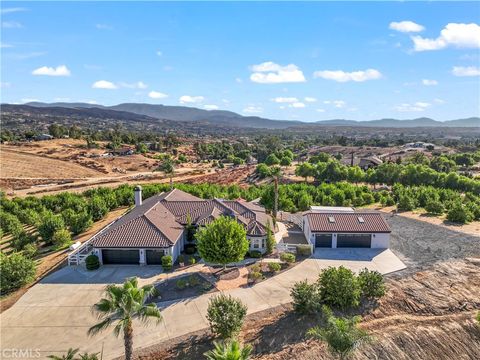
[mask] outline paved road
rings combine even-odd
[[[123,343],[121,338],[115,338],[110,329],[92,338],[87,337],[87,329],[97,322],[91,311],[91,306],[99,300],[106,284],[123,282],[126,277],[139,276],[141,284],[151,283],[159,279],[161,268],[153,266],[105,266],[93,273],[73,268],[64,268],[49,276],[33,287],[11,308],[0,315],[1,327],[1,339],[0,346],[3,351],[13,349],[31,350],[32,358],[37,358],[37,349],[42,359],[51,354],[63,354],[70,347],[75,348],[79,347],[81,351],[99,352],[104,345],[104,359],[110,359],[123,354]],[[313,282],[322,268],[343,265],[357,271],[365,267],[387,273],[403,269],[404,265],[390,250],[380,251],[372,249],[322,249],[319,253],[291,269],[252,287],[230,290],[226,292],[241,299],[248,307],[249,314],[290,302],[290,288],[296,282],[306,278]],[[157,325],[153,324],[148,327],[138,324],[134,325],[134,346],[138,348],[149,346],[170,338],[174,338],[207,327],[206,313],[209,299],[213,294],[207,294],[188,300],[180,301],[162,310],[163,320]]]

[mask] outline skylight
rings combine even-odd
[[[360,223],[364,223],[365,222],[364,218],[360,216],[361,217],[358,217],[359,224]]]
[[[329,222],[331,223],[335,223],[335,218],[333,216],[329,216],[328,219]]]

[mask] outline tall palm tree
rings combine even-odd
[[[158,169],[158,170],[163,171],[168,177],[169,175],[170,183],[170,189],[173,189],[173,177],[175,173],[175,165],[174,161],[170,158],[166,158],[160,165]]]
[[[282,174],[281,168],[278,166],[274,166],[270,168],[270,176],[273,178],[274,182],[274,197],[273,214],[273,218],[276,220],[278,209],[278,200],[279,196],[278,191],[279,180]]]
[[[114,333],[117,337],[123,330],[126,360],[131,360],[133,347],[133,328],[132,323],[135,318],[145,323],[152,318],[156,318],[158,323],[161,319],[161,314],[156,304],[152,303],[146,304],[147,299],[151,296],[155,294],[156,290],[152,285],[148,285],[138,288],[138,279],[134,277],[126,280],[124,284],[120,286],[114,285],[107,285],[105,292],[106,296],[93,306],[93,311],[98,314],[99,323],[91,327],[88,331],[88,335],[94,335],[107,328],[111,325],[115,325],[114,329]]]
[[[248,360],[250,356],[252,350],[251,346],[245,345],[242,349],[238,341],[235,340],[227,343],[222,343],[214,342],[214,349],[209,351],[204,354],[208,360]]]

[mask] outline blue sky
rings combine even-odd
[[[480,115],[480,4],[473,2],[407,2],[265,3],[57,2],[2,2],[1,61],[1,102],[16,103],[37,100],[46,102],[63,101],[94,102],[107,105],[130,102],[193,106],[208,109],[226,109],[246,115],[256,115],[271,118],[310,121],[339,118],[365,120],[389,117],[406,119],[426,116],[443,120]]]

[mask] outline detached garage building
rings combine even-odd
[[[309,242],[316,248],[389,248],[390,234],[391,230],[381,214],[340,210],[335,212],[318,212],[312,211],[308,212],[303,215],[303,227],[305,235]]]

